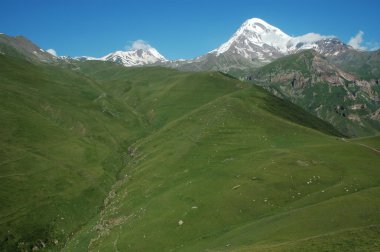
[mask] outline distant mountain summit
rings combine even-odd
[[[121,51],[117,51],[109,54],[99,59],[101,60],[108,61],[112,61],[121,64],[125,66],[139,66],[149,64],[153,64],[159,62],[165,62],[168,60],[163,56],[154,48],[150,47],[150,48],[139,49],[135,50]]]
[[[230,53],[239,55],[248,59],[253,58],[264,61],[269,61],[269,60],[280,56],[288,52],[287,44],[291,37],[277,28],[258,18],[253,18],[244,22],[242,26],[237,30],[229,40],[216,49],[209,53],[219,56]]]
[[[332,36],[324,36],[313,33],[309,33],[301,36],[293,37],[285,33],[277,27],[271,25],[262,19],[257,18],[253,18],[244,22],[241,27],[237,30],[229,40],[216,49],[201,57],[204,60],[208,60],[208,58],[219,58],[223,59],[227,57],[240,57],[254,63],[254,65],[263,65],[283,56],[296,53],[302,50],[313,49],[324,56],[337,55],[350,49],[350,47],[342,42],[338,39]]]
[[[143,46],[145,47],[137,48],[132,48],[128,50],[124,51],[118,51],[110,53],[100,58],[91,57],[85,56],[77,57],[74,59],[81,60],[90,60],[111,61],[123,65],[127,67],[136,66],[140,66],[159,63],[167,62],[167,59],[162,55],[154,48],[148,45]]]
[[[309,49],[313,49],[322,54],[329,55],[336,55],[349,49],[349,46],[346,45],[338,39],[332,36],[324,36],[314,33],[310,33],[297,37],[293,37],[285,33],[279,29],[258,18],[253,18],[244,22],[243,24],[227,42],[223,44],[218,48],[210,52],[212,54],[216,54],[218,56],[228,52],[236,54],[248,59],[258,60],[264,62],[268,62],[281,56],[295,53],[301,50]]]
[[[284,56],[294,54],[304,50],[312,49],[324,56],[333,57],[340,55],[348,51],[357,51],[344,43],[334,36],[325,36],[314,33],[310,33],[300,36],[291,36],[287,34],[280,29],[259,18],[253,18],[245,21],[230,38],[229,40],[217,48],[207,53],[192,60],[168,62],[166,64],[172,67],[184,70],[216,70],[230,73],[234,75],[238,75],[248,69],[260,67]]]

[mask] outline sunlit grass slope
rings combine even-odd
[[[314,248],[333,250],[358,248],[376,251],[380,220],[379,179],[380,156],[376,151],[378,139],[346,140],[333,127],[292,104],[275,97],[262,89],[245,83],[216,72],[188,73],[162,68],[126,68],[105,62],[89,62],[58,65],[32,64],[25,61],[0,55],[0,182],[1,196],[0,219],[1,251],[8,251],[38,248],[45,250],[82,251],[285,251],[308,251]]]
[[[171,120],[165,120],[166,124],[132,145],[128,163],[120,180],[114,186],[98,218],[94,219],[77,234],[66,246],[66,251],[88,249],[92,251],[195,251],[246,250],[309,251],[318,243],[319,250],[352,250],[356,248],[377,250],[376,242],[380,223],[378,194],[380,157],[375,151],[344,139],[330,126],[287,102],[276,98],[259,88],[252,86],[216,98]],[[181,107],[187,100],[176,100],[170,107],[153,107],[167,113],[175,105]],[[204,78],[216,77],[215,81],[221,82],[224,77],[215,73],[203,73]],[[138,72],[143,73],[146,69],[136,69],[129,73],[130,78],[142,78],[143,74],[132,76]],[[148,113],[150,109],[141,108],[140,113]],[[242,85],[231,79],[231,84]],[[352,241],[350,237],[361,237]],[[211,85],[209,80],[203,85]]]

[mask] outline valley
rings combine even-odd
[[[377,199],[379,154],[368,147],[377,148],[378,138],[370,138],[342,141],[343,135],[328,124],[289,102],[276,97],[261,88],[216,72],[183,72],[159,67],[127,68],[108,62],[85,61],[74,64],[53,65],[45,63],[33,63],[20,59],[0,55],[2,88],[2,114],[9,119],[2,122],[2,198],[4,202],[1,213],[1,250],[8,251],[29,249],[75,251],[121,251],[125,250],[140,251],[194,250],[271,251],[298,248],[309,248],[323,236],[323,242],[317,242],[324,249],[338,248],[343,249],[352,244],[344,241],[352,235],[362,237],[355,246],[376,250],[376,244],[368,245],[378,234],[378,209],[380,205]],[[326,219],[326,211],[332,215]]]
[[[252,18],[245,21],[227,41],[217,48],[192,59],[182,60],[169,60],[143,40],[136,40],[128,48],[97,56],[58,56],[53,48],[44,50],[26,37],[0,34],[0,251],[237,251],[380,251],[380,245],[380,91],[379,50],[363,50],[344,43],[336,37],[317,34],[290,35],[259,18]]]

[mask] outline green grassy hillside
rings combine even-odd
[[[122,105],[111,97],[107,97],[96,83],[83,76],[71,71],[48,65],[35,65],[19,59],[0,56],[0,113],[1,117],[0,126],[1,193],[0,222],[1,250],[28,249],[39,243],[51,243],[57,239],[60,245],[80,226],[97,213],[101,204],[122,165],[123,142],[128,140],[132,141],[140,130],[139,118],[128,108]]]
[[[341,249],[351,247],[343,243],[339,245],[344,237],[339,235],[352,229],[364,238],[356,243],[357,247],[376,249],[367,244],[379,234],[378,229],[374,229],[372,236],[367,238],[364,232],[366,228],[380,223],[378,212],[380,205],[376,195],[379,191],[378,166],[380,159],[377,153],[357,145],[343,141],[339,138],[325,135],[274,115],[266,109],[268,94],[253,88],[222,97],[173,122],[161,130],[134,144],[137,155],[125,170],[125,177],[114,187],[111,203],[106,204],[100,219],[95,219],[80,231],[68,244],[65,251],[79,250],[87,248],[91,251],[173,251],[210,251],[251,249],[259,251],[285,243],[296,242],[300,251],[307,251],[314,243],[299,243],[325,234],[330,240],[319,244],[324,249],[330,250],[336,246]]]
[[[380,224],[379,175],[380,160],[377,138],[346,140],[330,125],[290,103],[276,97],[259,87],[252,86],[216,72],[187,73],[163,68],[124,68],[108,62],[75,62],[58,66],[28,63],[22,60],[0,55],[0,130],[0,170],[1,190],[0,227],[1,251],[10,251],[38,249],[48,251],[246,251],[308,251],[315,248],[322,250],[377,250]]]
[[[29,60],[35,62],[48,62],[52,63],[58,61],[54,56],[40,48],[32,42],[23,36],[14,36],[14,37],[1,33],[0,36],[0,54],[5,54],[9,56],[16,57]]]

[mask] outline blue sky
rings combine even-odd
[[[110,0],[57,0],[53,1],[45,0],[1,0],[0,32],[10,35],[24,35],[44,49],[54,48],[59,55],[67,55],[74,56],[85,55],[99,57],[116,50],[124,50],[136,40],[145,40],[154,47],[162,54],[169,59],[192,58],[203,54],[217,47],[228,39],[245,20],[254,17],[258,17],[279,28],[290,35],[300,35],[310,32],[336,36],[346,43],[357,34],[356,41],[359,46],[371,49],[379,47],[380,37],[380,14],[380,1],[375,0],[345,1],[336,0],[322,1],[266,0],[137,0],[132,1]],[[363,32],[361,37],[359,31]]]

